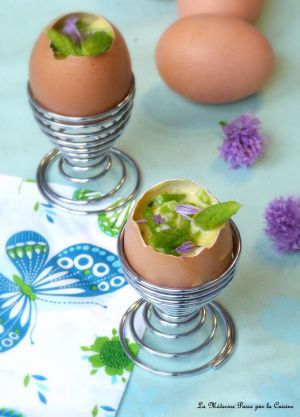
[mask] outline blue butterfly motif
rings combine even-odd
[[[30,326],[32,319],[33,307],[36,307],[36,300],[51,301],[54,297],[57,301],[63,297],[93,297],[114,292],[127,284],[121,269],[119,261],[116,255],[100,247],[84,243],[71,246],[67,248],[48,260],[49,250],[49,243],[39,234],[32,231],[23,231],[14,235],[7,241],[6,252],[20,275],[13,275],[13,281],[0,274],[0,353],[15,347],[25,336]]]

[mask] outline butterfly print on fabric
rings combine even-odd
[[[39,234],[32,231],[23,231],[13,235],[7,242],[5,251],[18,272],[14,274],[12,279],[8,279],[0,273],[0,353],[13,348],[24,338],[31,324],[34,310],[39,301],[61,300],[65,297],[74,297],[82,299],[86,297],[93,297],[114,292],[127,284],[121,269],[119,261],[116,255],[100,247],[86,243],[77,244],[67,248],[48,260],[49,250],[49,243]]]

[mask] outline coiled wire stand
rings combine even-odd
[[[125,352],[134,363],[144,369],[159,375],[176,377],[181,376],[190,376],[204,372],[210,369],[217,369],[229,358],[233,351],[236,340],[235,328],[232,318],[222,305],[213,300],[224,290],[234,277],[241,250],[241,241],[239,232],[235,224],[230,221],[233,238],[233,246],[232,261],[228,268],[221,276],[210,282],[188,289],[177,289],[158,286],[144,280],[138,276],[128,263],[123,245],[124,235],[124,228],[118,239],[118,254],[126,277],[129,282],[143,298],[131,305],[122,318],[119,330],[121,343]],[[141,315],[145,330],[152,335],[152,345],[148,344],[138,333],[136,320],[137,314]],[[140,352],[137,358],[126,345],[130,334],[142,351],[147,353],[148,360],[140,359]],[[218,326],[223,338],[223,343],[216,354],[207,359],[210,353],[204,352],[216,344],[216,331]],[[170,369],[165,369],[169,365],[178,366],[183,358],[196,359],[196,365],[188,369]],[[187,341],[193,338],[194,346],[186,351],[177,351],[175,343],[179,340]],[[165,358],[165,368],[152,366],[154,357]],[[156,347],[165,339],[174,350],[168,351]],[[199,363],[198,354],[203,354],[205,360]],[[204,337],[201,337],[205,326],[207,327]]]
[[[36,102],[28,83],[29,102],[35,118],[41,129],[55,146],[40,162],[37,172],[37,183],[42,195],[56,207],[75,214],[88,214],[108,212],[119,209],[131,201],[136,195],[140,186],[140,171],[135,161],[124,152],[112,147],[114,143],[123,132],[130,118],[135,94],[135,81],[133,76],[129,93],[116,107],[109,111],[90,117],[70,117],[57,114],[47,111]],[[54,189],[48,178],[48,171],[52,168],[68,184],[83,186],[87,189],[92,188],[91,199],[75,199],[60,190]],[[114,182],[109,190],[103,192],[104,180],[108,178],[113,166],[118,169],[118,179],[110,178],[108,182]],[[129,187],[118,200],[117,193]]]

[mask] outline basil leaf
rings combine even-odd
[[[89,25],[83,21],[82,20],[78,20],[76,24],[76,25],[78,29],[82,35],[87,36],[90,34]]]
[[[194,216],[194,222],[204,230],[212,230],[222,225],[234,215],[238,212],[241,206],[240,204],[234,201],[230,201],[222,203],[215,204],[206,208]]]
[[[81,47],[82,53],[82,55],[87,56],[96,56],[100,55],[109,50],[113,42],[113,39],[111,35],[104,31],[100,31],[102,32],[96,32],[94,33],[82,43]]]
[[[54,29],[49,29],[46,33],[47,37],[49,38],[51,42],[51,46],[53,49],[57,57],[66,57],[71,55],[76,56],[81,55],[81,53],[80,49],[72,40],[72,39],[67,36],[62,34],[58,31]]]

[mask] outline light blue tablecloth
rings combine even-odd
[[[273,44],[278,59],[277,70],[264,92],[238,103],[216,107],[193,104],[175,95],[162,83],[155,68],[154,53],[156,43],[160,35],[176,17],[175,0],[100,0],[73,1],[1,0],[0,79],[0,109],[1,133],[0,172],[33,178],[38,162],[50,146],[39,130],[30,112],[26,97],[27,65],[32,44],[43,26],[58,15],[73,10],[84,9],[105,15],[115,23],[125,35],[131,52],[137,83],[137,96],[134,112],[129,126],[118,146],[134,157],[143,169],[143,189],[166,178],[187,177],[204,185],[222,200],[235,199],[245,205],[236,219],[243,238],[244,247],[239,272],[235,280],[221,297],[222,303],[228,308],[235,319],[238,333],[238,345],[233,357],[221,370],[188,379],[173,379],[157,377],[135,368],[119,413],[119,417],[168,417],[225,416],[300,417],[300,338],[299,325],[300,303],[300,254],[282,256],[275,253],[263,232],[263,211],[269,201],[276,196],[300,193],[299,169],[300,155],[299,125],[300,99],[300,30],[299,21],[300,5],[298,0],[269,0],[259,26]],[[253,169],[231,171],[218,156],[217,149],[221,140],[218,121],[231,119],[244,111],[254,111],[262,121],[265,132],[270,138],[266,156]],[[201,410],[196,408],[199,401],[214,401],[226,404],[239,402],[262,404],[278,402],[293,404],[295,409],[232,410],[212,409]]]

